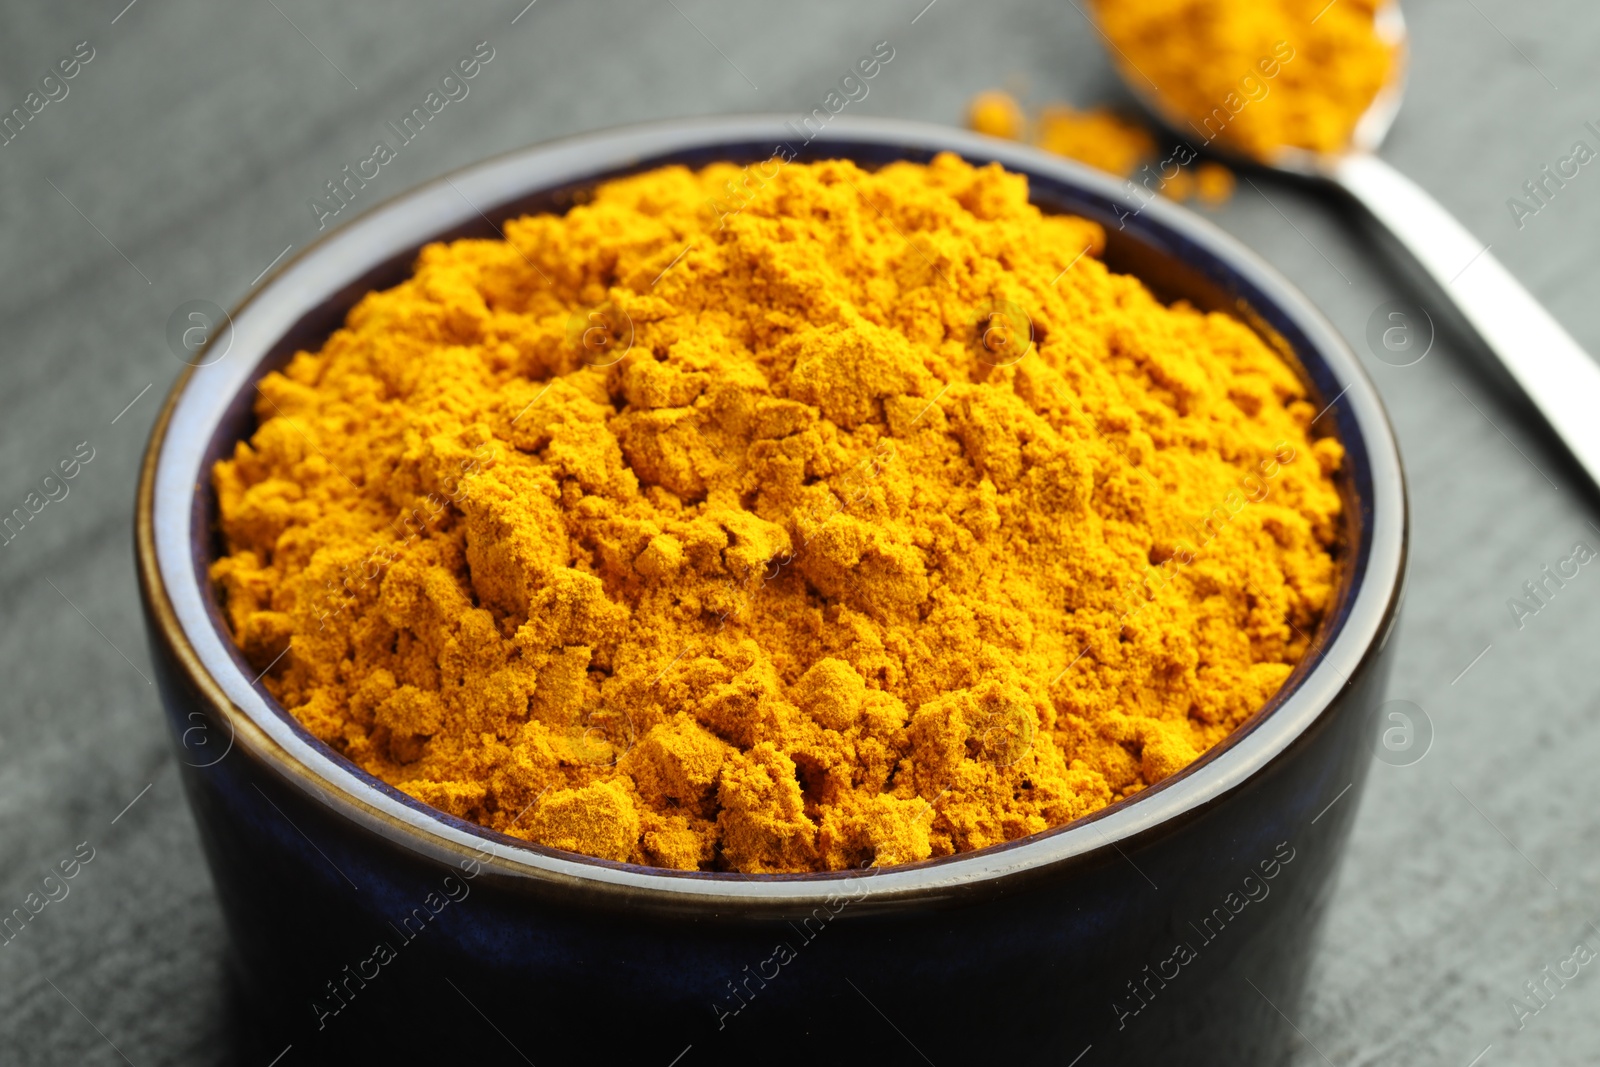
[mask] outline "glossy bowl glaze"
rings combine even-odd
[[[897,1062],[1269,1063],[1285,1048],[1318,924],[1364,780],[1404,569],[1407,509],[1398,450],[1373,387],[1340,337],[1299,293],[1249,251],[1188,211],[1056,157],[949,128],[892,121],[835,119],[809,143],[780,117],[736,117],[669,122],[574,138],[487,161],[390,200],[321,239],[283,267],[234,313],[227,350],[178,381],[153,432],[139,487],[135,534],[143,600],[184,781],[228,923],[245,1019],[260,1056],[292,1048],[284,1063],[371,1057],[548,1063]],[[1338,602],[1285,689],[1228,740],[1181,773],[1086,820],[979,852],[885,870],[790,876],[684,873],[619,864],[529,845],[437,812],[366,774],[317,741],[275,702],[232,643],[205,572],[218,549],[209,466],[253,430],[253,384],[300,348],[317,348],[364,292],[402,281],[419,246],[434,239],[494,235],[494,223],[527,212],[565,210],[599,180],[662,165],[766,161],[780,144],[803,160],[846,156],[867,167],[949,151],[1028,175],[1036,204],[1104,222],[1109,265],[1141,276],[1160,296],[1234,313],[1293,356],[1314,394],[1330,403],[1316,424],[1345,442],[1346,537]]]

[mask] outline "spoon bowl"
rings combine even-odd
[[[1356,122],[1345,151],[1328,155],[1297,146],[1279,146],[1269,157],[1259,157],[1231,144],[1225,137],[1205,138],[1206,152],[1234,166],[1256,166],[1311,177],[1328,177],[1339,160],[1351,154],[1375,153],[1387,137],[1398,116],[1404,98],[1409,65],[1409,35],[1400,4],[1390,0],[1377,11],[1374,28],[1380,40],[1394,49],[1394,61],[1388,80]],[[1122,55],[1123,62],[1114,64],[1131,94],[1164,131],[1177,141],[1188,142],[1195,121],[1159,94],[1159,87]],[[1102,35],[1109,43],[1111,39],[1102,31]],[[1130,68],[1140,76],[1130,76]]]
[[[1538,301],[1492,255],[1488,244],[1479,240],[1422,188],[1376,155],[1398,116],[1406,87],[1409,51],[1407,27],[1398,1],[1381,5],[1374,18],[1374,34],[1395,48],[1395,62],[1388,81],[1360,117],[1344,150],[1326,154],[1283,145],[1264,158],[1246,154],[1218,138],[1206,140],[1207,151],[1228,161],[1330,182],[1360,202],[1410,253],[1514,379],[1596,486],[1600,488],[1600,421],[1593,416],[1600,407],[1600,368]],[[1131,62],[1115,64],[1129,90],[1161,124],[1184,141],[1183,129],[1193,124],[1159,94],[1159,87],[1141,71],[1142,82],[1128,75]]]

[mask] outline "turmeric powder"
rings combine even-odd
[[[1156,157],[1156,140],[1145,127],[1105,108],[1094,108],[1081,111],[1063,104],[1052,104],[1041,109],[1035,128],[1034,143],[1044,150],[1083,162],[1119,177],[1130,177],[1140,164]]]
[[[1006,139],[1019,140],[1025,135],[1026,117],[1020,105],[1013,96],[1001,90],[987,90],[978,94],[969,102],[967,116],[968,126],[977,132]]]
[[[1268,159],[1285,146],[1323,154],[1346,150],[1360,119],[1390,79],[1400,58],[1397,44],[1380,33],[1378,15],[1387,0],[1267,0],[1247,5],[1221,0],[1093,0],[1093,13],[1130,85],[1157,96],[1188,125],[1179,131],[1209,141],[1218,140],[1254,159]]]
[[[1157,301],[1139,281],[1104,267],[1100,227],[1031,206],[1025,177],[943,156],[868,172],[847,161],[769,162],[740,210],[710,209],[739,167],[666,168],[604,183],[570,212],[507,221],[503,240],[467,239],[424,247],[408,281],[364,297],[318,352],[303,351],[259,383],[258,428],[212,471],[226,553],[211,566],[235,638],[282,704],[337,753],[424,803],[520,839],[615,861],[682,869],[797,873],[912,862],[1005,842],[1083,817],[1181,770],[1260,708],[1304,656],[1333,590],[1341,518],[1338,441],[1309,433],[1316,409],[1291,367],[1237,319]]]
[[[967,124],[977,132],[1020,141],[1031,131],[1031,142],[1043,150],[1078,161],[1121,178],[1132,178],[1142,166],[1147,174],[1141,188],[1181,202],[1197,195],[1207,207],[1215,207],[1230,199],[1236,182],[1232,172],[1222,164],[1208,160],[1197,163],[1192,174],[1183,168],[1183,159],[1192,159],[1192,153],[1173,154],[1159,164],[1156,138],[1142,125],[1106,108],[1078,109],[1060,103],[1044,106],[1031,126],[1018,102],[1002,90],[987,90],[976,95],[968,105]]]

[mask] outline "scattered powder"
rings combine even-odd
[[[1010,94],[997,90],[990,90],[978,93],[971,101],[968,108],[968,126],[975,131],[1000,138],[1018,140],[1022,139],[1026,131],[1027,119],[1020,105]]]
[[[1079,110],[1064,104],[1047,104],[1030,124],[1019,102],[1002,90],[987,90],[974,96],[968,108],[968,126],[979,132],[1014,140],[1030,139],[1034,145],[1055,154],[1074,159],[1121,178],[1132,178],[1143,169],[1146,187],[1179,202],[1196,196],[1207,206],[1217,206],[1230,199],[1236,182],[1230,169],[1209,159],[1190,166],[1174,166],[1172,157],[1158,170],[1159,153],[1157,139],[1145,126],[1106,108]]]

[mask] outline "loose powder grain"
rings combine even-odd
[[[570,212],[508,221],[505,238],[428,245],[408,281],[364,297],[328,342],[261,380],[256,432],[213,470],[226,553],[211,569],[237,641],[280,701],[316,736],[362,768],[432,806],[528,841],[618,861],[685,869],[796,872],[903,863],[976,849],[1061,825],[1161,781],[1219,742],[1270,698],[1304,655],[1332,593],[1341,516],[1338,442],[1309,434],[1316,408],[1283,358],[1233,317],[1159,303],[1140,282],[1104,267],[1098,226],[1033,208],[1024,177],[942,156],[867,172],[846,161],[662,169],[605,184]],[[732,181],[747,191],[738,210],[715,209]]]

